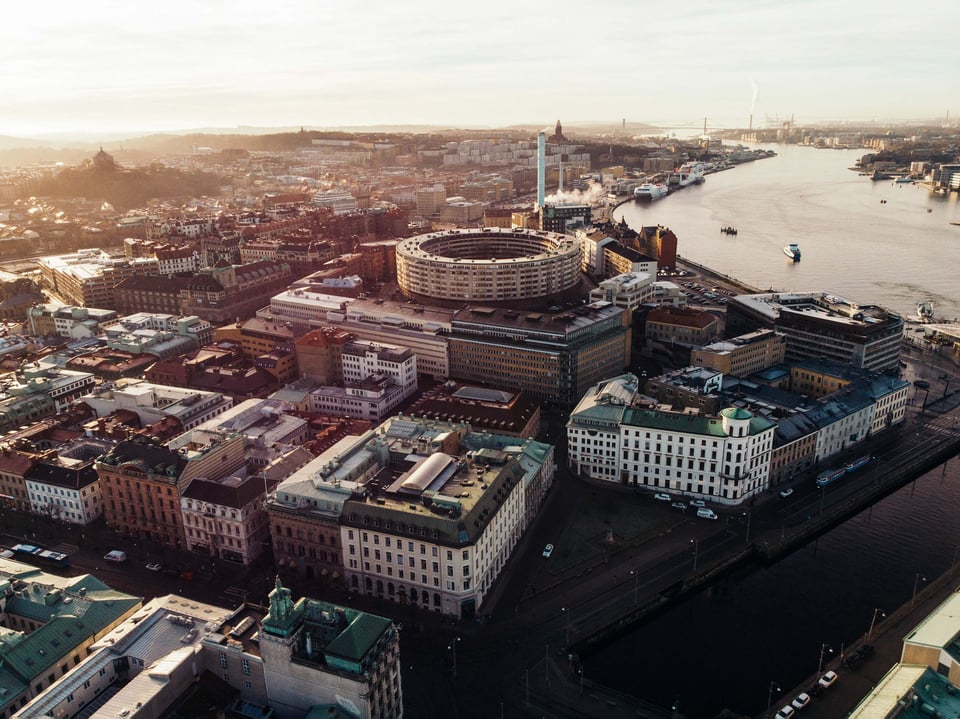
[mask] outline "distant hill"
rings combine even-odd
[[[219,194],[219,187],[226,182],[222,177],[206,172],[187,172],[155,164],[146,168],[128,169],[99,166],[89,162],[79,167],[65,168],[54,177],[31,183],[22,192],[22,196],[79,197],[110,202],[116,210],[121,211],[144,206],[148,200],[159,198],[191,197],[205,195],[214,196]]]

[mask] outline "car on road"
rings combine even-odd
[[[685,511],[687,507],[687,505],[683,502],[674,502],[670,505],[674,508],[682,510],[680,511]]]
[[[846,656],[844,660],[844,665],[851,668],[855,667],[873,654],[874,649],[872,645],[868,644],[864,644],[854,652]]]
[[[654,499],[662,501],[671,501],[672,497],[666,493],[654,493]]]
[[[171,567],[162,569],[162,573],[167,576],[174,577],[179,577],[181,571]]]
[[[775,714],[775,719],[791,719],[796,713],[795,709],[789,705],[785,705]]]
[[[930,382],[923,380],[915,380],[913,383],[917,388],[927,390],[930,388]]]
[[[547,544],[544,549],[542,553],[542,557],[548,558],[551,556],[555,546],[551,544]]]
[[[194,577],[194,572],[191,570],[185,570],[180,573],[180,579],[187,581],[192,581]]]
[[[791,702],[791,706],[798,711],[803,709],[811,702],[811,698],[809,694],[802,692]]]
[[[689,505],[692,507],[697,507],[701,508],[706,507],[706,502],[702,500],[695,500],[697,499],[689,501]]]
[[[822,675],[819,680],[819,685],[823,688],[828,688],[837,681],[838,676],[835,672],[831,670]]]
[[[145,566],[148,571],[158,572],[162,569],[162,565],[159,563],[149,563]]]
[[[718,519],[718,515],[710,508],[701,508],[703,507],[697,509],[697,517],[700,518],[714,520]]]
[[[779,492],[780,498],[788,498],[793,494],[794,490],[791,488],[785,488]]]

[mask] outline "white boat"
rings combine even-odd
[[[634,189],[634,195],[636,199],[648,199],[653,200],[658,199],[664,196],[668,193],[668,188],[661,184],[645,183]]]
[[[916,311],[918,319],[922,322],[929,322],[933,320],[934,316],[934,306],[932,302],[921,302],[917,302]]]
[[[791,243],[784,247],[783,250],[784,254],[791,258],[795,262],[800,261],[801,257],[801,252],[797,243]]]

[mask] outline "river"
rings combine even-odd
[[[960,461],[953,459],[767,569],[742,570],[627,633],[584,660],[586,677],[668,707],[679,701],[679,710],[692,719],[707,719],[724,708],[755,715],[766,708],[771,681],[788,690],[815,672],[824,643],[836,652],[866,632],[876,608],[891,611],[911,599],[915,586],[942,573],[960,556]],[[790,146],[772,146],[780,155],[706,177],[708,181],[650,204],[626,203],[615,213],[633,226],[662,224],[678,234],[680,255],[762,288],[831,291],[861,303],[876,303],[912,315],[918,300],[933,301],[939,317],[960,317],[960,298],[954,279],[960,258],[960,228],[948,222],[960,220],[956,193],[943,197],[916,186],[874,182],[847,169],[866,151],[829,151]],[[790,242],[800,243],[804,260],[793,264],[782,254],[782,246]],[[740,230],[735,238],[718,232],[723,224]]]
[[[938,195],[918,185],[874,181],[848,169],[868,150],[821,150],[793,145],[757,145],[777,151],[778,156],[740,165],[732,170],[709,175],[703,185],[690,187],[653,202],[628,202],[613,212],[616,219],[624,218],[631,227],[662,224],[677,233],[679,254],[757,287],[799,291],[826,290],[862,304],[880,304],[903,314],[913,315],[918,301],[932,301],[939,318],[960,318],[960,297],[954,280],[960,265],[960,227],[949,223],[960,221],[958,194]],[[781,251],[791,241],[800,244],[803,261],[794,264]],[[721,226],[737,227],[736,237],[720,233]]]

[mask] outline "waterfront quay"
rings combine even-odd
[[[945,373],[937,400],[929,401],[923,392],[914,397],[905,423],[851,450],[849,457],[834,458],[839,463],[868,452],[873,458],[867,466],[822,490],[815,485],[815,472],[796,476],[786,485],[795,491],[785,500],[776,491],[760,496],[754,504],[720,512],[720,522],[704,521],[625,488],[565,476],[558,486],[559,500],[567,507],[565,522],[549,522],[549,526],[565,529],[543,532],[541,522],[532,530],[530,547],[523,549],[522,565],[491,604],[488,631],[508,631],[513,626],[528,646],[516,652],[532,661],[513,677],[514,706],[524,706],[527,697],[596,696],[594,716],[613,716],[601,702],[603,678],[582,674],[580,660],[638,623],[668,609],[692,593],[703,590],[728,571],[771,564],[960,452],[957,426],[959,395],[949,392],[950,375]],[[915,359],[908,355],[907,377],[936,362],[941,370],[952,370],[948,357],[927,352]],[[556,546],[550,558],[539,557],[539,551],[548,542]],[[631,706],[623,698],[617,706]],[[669,717],[673,707],[662,707]]]

